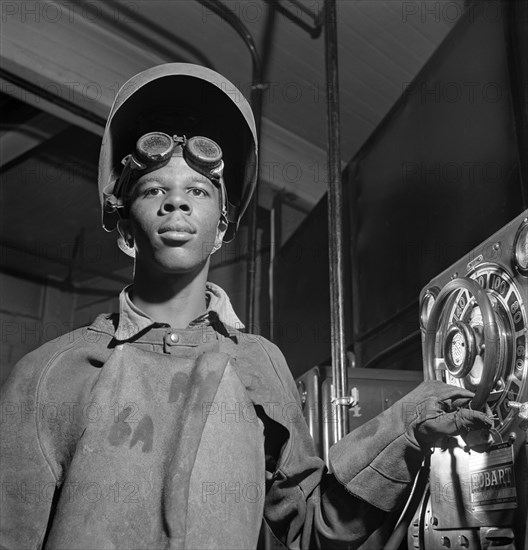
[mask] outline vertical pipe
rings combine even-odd
[[[265,25],[262,46],[263,56],[262,63],[256,51],[252,52],[253,66],[252,89],[250,101],[255,117],[258,143],[260,147],[261,135],[262,104],[264,84],[263,82],[269,65],[271,48],[273,44],[273,35],[276,13],[274,5],[270,5],[268,9]],[[257,231],[258,201],[259,185],[257,185],[249,207],[248,230],[248,257],[246,291],[246,316],[249,332],[254,333],[258,331],[255,321],[256,281],[257,246]]]
[[[271,340],[275,341],[278,335],[277,327],[277,323],[275,318],[275,314],[277,302],[276,289],[276,280],[275,275],[277,251],[281,249],[282,237],[283,194],[279,193],[274,197],[270,214],[270,260],[269,277],[270,329],[269,335]]]
[[[259,185],[257,184],[248,209],[248,248],[246,278],[246,319],[248,332],[253,333],[258,331],[255,321],[256,276],[257,244],[257,233],[258,199]],[[260,90],[252,92],[250,103],[254,112],[257,129],[257,138],[260,145],[261,94]]]
[[[275,206],[273,205],[270,211],[270,259],[268,272],[269,286],[269,291],[268,295],[269,299],[269,318],[270,324],[269,337],[271,341],[275,341],[275,322],[274,318],[275,286],[274,269],[275,265],[276,249],[276,225],[277,219]]]
[[[348,431],[348,409],[339,400],[347,397],[348,383],[346,364],[344,298],[343,226],[342,217],[343,201],[342,194],[339,115],[339,97],[336,0],[325,0],[325,50],[328,138],[328,173],[329,179],[328,202],[329,257],[331,328],[332,367],[335,403],[335,435],[337,440],[342,438]]]

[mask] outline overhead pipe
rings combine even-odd
[[[300,10],[313,19],[314,23],[319,30],[322,27],[321,12],[317,14],[311,10],[299,0],[289,0],[289,3],[299,8]]]
[[[337,441],[349,432],[348,406],[352,403],[348,394],[348,381],[346,360],[344,293],[343,219],[342,221],[343,203],[341,173],[339,92],[336,0],[325,0],[324,14],[325,18],[325,58],[327,101],[328,167],[329,188],[328,193],[329,268],[330,284],[331,336],[333,387],[332,403],[335,410],[335,437]]]
[[[313,26],[311,26],[304,21],[300,16],[287,9],[283,2],[279,0],[266,0],[267,3],[288,19],[307,32],[313,39],[317,39],[321,35],[323,24],[323,9],[316,13],[311,10],[300,1],[298,0],[289,0],[288,3],[296,7],[313,21]]]
[[[260,144],[262,107],[262,91],[265,86],[262,80],[262,64],[254,41],[249,31],[234,12],[217,0],[196,0],[211,11],[215,13],[235,29],[244,41],[250,52],[252,61],[252,81],[250,102],[255,118],[258,143]],[[248,209],[249,214],[248,229],[248,251],[246,293],[246,314],[247,328],[249,332],[255,332],[255,311],[256,277],[257,237],[257,223],[258,191],[259,187],[257,179],[257,185]]]

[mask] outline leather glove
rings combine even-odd
[[[474,394],[471,391],[435,380],[422,383],[402,399],[405,426],[407,426],[406,435],[411,441],[419,444],[422,449],[431,447],[440,438],[444,436],[467,435],[469,431],[488,430],[493,426],[493,420],[484,413],[467,408],[467,406]]]
[[[416,475],[422,463],[424,454],[443,436],[463,435],[472,430],[488,429],[493,423],[484,413],[459,407],[467,406],[473,395],[470,391],[438,381],[429,381],[423,383],[383,412],[360,426],[335,444],[329,451],[330,470],[348,492],[382,510],[390,512],[402,506],[409,495]]]

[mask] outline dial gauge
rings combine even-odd
[[[498,429],[505,430],[516,413],[507,407],[507,401],[517,401],[522,397],[527,383],[528,371],[528,353],[526,345],[528,329],[528,322],[526,309],[521,292],[509,274],[498,265],[481,265],[468,276],[477,282],[485,290],[492,305],[499,336],[499,346],[498,363],[494,372],[493,387],[488,401],[498,420]],[[480,309],[474,297],[465,289],[460,289],[446,308],[443,324],[443,351],[438,353],[443,357],[445,382],[475,391],[479,384],[483,373],[482,366],[485,355],[484,336],[486,329]]]
[[[514,248],[514,259],[516,267],[521,274],[528,276],[528,219],[525,219],[518,231],[515,239]]]

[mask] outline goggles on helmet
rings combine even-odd
[[[119,178],[111,190],[112,184],[104,191],[105,199],[105,210],[109,213],[125,206],[125,199],[132,183],[143,175],[167,165],[173,155],[178,153],[178,147],[181,151],[181,154],[188,165],[197,172],[209,179],[220,191],[220,204],[222,215],[226,216],[227,208],[227,199],[222,179],[224,166],[221,147],[214,140],[201,136],[195,136],[188,139],[184,136],[171,135],[161,132],[150,132],[142,136],[137,140],[134,153],[125,156],[122,160],[124,167]]]

